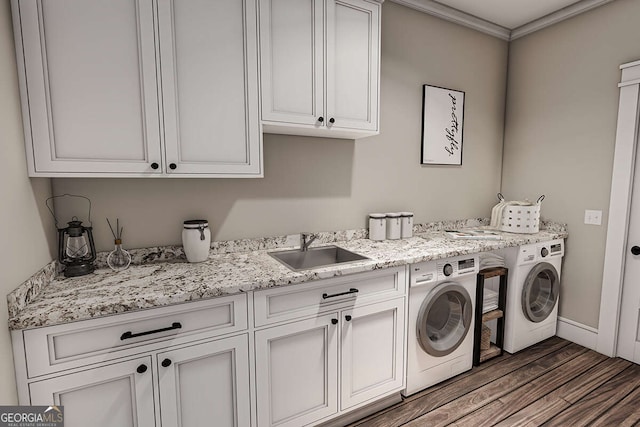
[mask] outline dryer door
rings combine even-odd
[[[417,334],[419,343],[423,350],[429,354],[437,357],[446,356],[458,348],[471,328],[472,314],[472,300],[465,288],[460,284],[453,282],[444,282],[433,289],[424,300],[419,311],[417,325]]]
[[[525,317],[532,322],[538,323],[544,320],[553,312],[558,300],[560,283],[559,276],[555,267],[549,263],[543,262],[534,266],[527,276],[523,285],[522,300],[522,307]]]

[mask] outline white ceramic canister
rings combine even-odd
[[[413,212],[400,212],[401,220],[401,238],[404,239],[409,238],[413,236]]]
[[[386,236],[386,215],[379,213],[373,213],[369,215],[369,239],[377,241],[385,240]]]
[[[192,263],[201,262],[207,260],[209,253],[211,238],[211,234],[207,220],[189,220],[184,222],[182,234],[182,239],[184,251],[188,261]]]
[[[386,213],[386,237],[391,240],[400,239],[401,235],[401,217],[399,213]]]

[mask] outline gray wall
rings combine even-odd
[[[125,247],[131,248],[180,243],[182,220],[205,217],[212,224],[213,238],[219,240],[365,227],[367,212],[413,210],[417,222],[488,216],[500,185],[506,72],[508,46],[506,42],[432,17],[390,2],[384,2],[382,14],[381,104],[381,135],[356,141],[274,135],[264,135],[265,179],[53,179],[54,194],[69,193],[86,195],[92,200],[95,234],[99,249],[107,250],[114,244],[104,217],[119,217],[125,228],[123,239]],[[422,86],[427,83],[466,91],[463,167],[420,166],[420,154]],[[62,217],[80,213],[60,205],[56,210]]]
[[[28,179],[27,174],[17,78],[17,74],[9,2],[3,0],[0,4],[0,150],[2,161],[0,169],[0,221],[3,237],[0,247],[0,398],[0,404],[17,404],[11,343],[8,331],[6,295],[52,259],[51,251],[55,246],[55,230],[50,215],[44,206],[44,202],[51,192],[50,179]]]
[[[618,0],[513,42],[510,47],[507,107],[504,156],[503,194],[511,198],[535,197],[543,193],[547,195],[542,208],[542,216],[568,223],[570,231],[562,273],[561,316],[597,328],[598,322],[608,206],[609,201],[617,116],[619,64],[640,59],[640,27],[638,23],[640,4],[637,0]],[[603,226],[583,224],[585,208],[603,210]]]

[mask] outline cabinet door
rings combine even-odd
[[[404,297],[341,312],[342,335],[341,394],[341,411],[353,406],[402,389],[404,380],[404,330],[405,324]]]
[[[152,169],[152,163],[161,164],[161,158],[155,51],[153,4],[151,0],[14,0],[13,6],[17,9],[15,25],[19,25],[21,37],[18,41],[18,63],[22,72],[21,85],[30,176],[78,176],[105,173],[151,174],[160,173],[160,168]]]
[[[362,0],[328,0],[327,5],[327,115],[329,129],[352,129],[374,131],[378,130],[379,81],[380,29],[380,4]]]
[[[338,405],[337,398],[337,349],[338,323],[337,314],[332,314],[258,331],[255,333],[256,355],[256,381],[258,426],[286,426],[297,427],[311,423],[336,413]]]
[[[257,11],[257,0],[159,0],[159,25],[165,134],[166,172],[172,174],[261,175],[261,131],[259,123]]]
[[[92,369],[37,382],[31,383],[29,389],[32,405],[64,405],[65,427],[85,427],[89,424],[93,427],[151,427],[155,426],[151,357],[145,357]]]
[[[268,121],[324,127],[318,120],[324,113],[324,0],[260,0],[260,9],[262,101],[262,119]]]
[[[165,352],[157,355],[161,410],[162,427],[199,427],[211,425],[222,427],[237,427],[250,426],[249,358],[248,347],[248,335],[244,334],[239,336],[223,339]]]

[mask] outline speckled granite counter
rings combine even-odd
[[[409,239],[377,242],[366,239],[366,229],[332,233],[323,233],[313,246],[332,243],[370,258],[369,260],[298,272],[291,271],[268,255],[268,251],[281,248],[292,248],[295,244],[295,236],[214,243],[209,259],[203,263],[191,264],[184,262],[180,247],[156,248],[135,251],[135,263],[127,270],[116,273],[107,268],[99,268],[92,274],[76,278],[56,276],[54,263],[48,265],[8,296],[9,324],[10,329],[22,329],[53,325],[142,309],[255,290],[302,283],[314,280],[397,266],[424,261],[480,252],[567,237],[566,228],[547,223],[547,229],[531,235],[502,233],[502,240],[454,240],[445,236],[444,229],[486,225],[486,219],[414,225],[415,236]]]

